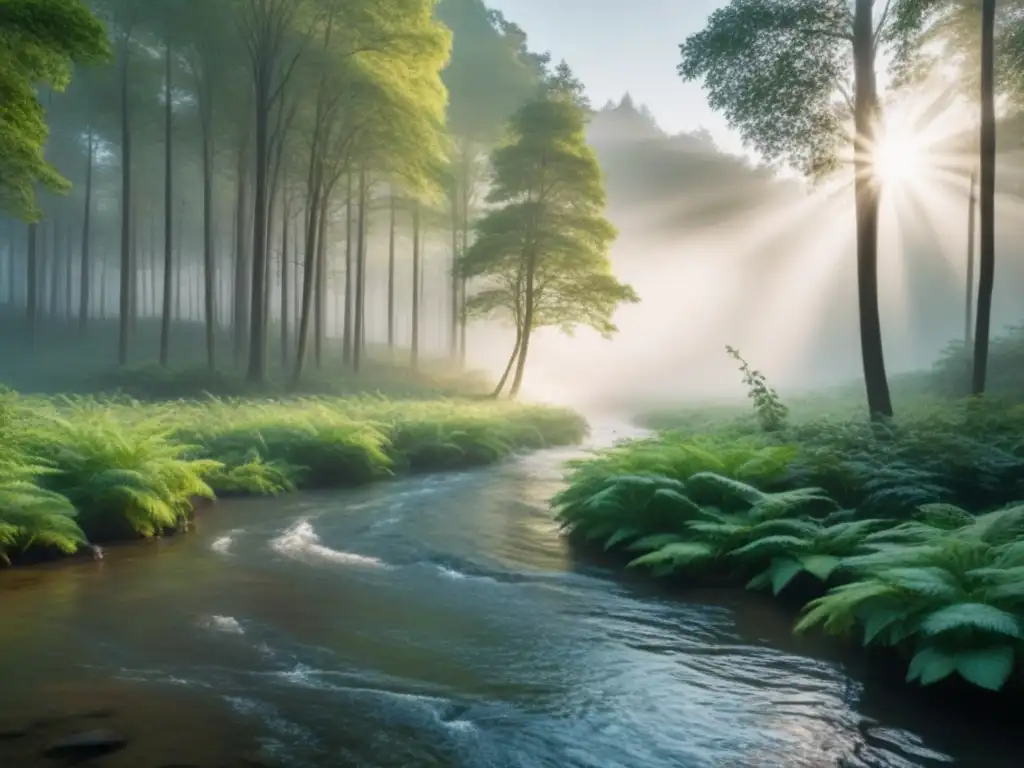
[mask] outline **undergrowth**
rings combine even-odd
[[[570,464],[567,487],[552,500],[561,524],[573,539],[627,554],[630,567],[646,569],[657,575],[699,580],[709,575],[778,594],[799,582],[819,585],[820,598],[809,603],[796,629],[818,627],[837,633],[858,633],[864,645],[894,646],[909,659],[908,680],[928,685],[955,675],[983,689],[1001,689],[1013,673],[1024,647],[1024,504],[1016,503],[1024,494],[1024,408],[998,402],[968,401],[922,412],[885,426],[831,419],[795,421],[765,432],[764,425],[732,419],[710,434],[674,432],[619,445]]]
[[[285,401],[217,400],[143,404],[127,398],[24,398],[0,392],[0,560],[7,562],[44,551],[71,554],[84,544],[156,536],[188,526],[197,500],[232,494],[267,495],[307,488],[347,487],[389,477],[395,473],[460,468],[495,462],[518,451],[577,442],[586,432],[586,421],[569,410],[502,402],[445,400],[393,401],[380,396],[344,398],[310,397]]]

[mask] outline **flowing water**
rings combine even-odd
[[[1021,764],[1012,731],[938,709],[898,684],[874,681],[832,641],[792,637],[792,613],[765,597],[737,592],[678,593],[571,560],[546,502],[557,488],[568,451],[549,451],[478,471],[402,480],[352,492],[223,503],[202,516],[198,532],[159,543],[112,549],[104,560],[0,574],[0,725],[47,716],[51,734],[68,713],[109,723],[131,737],[128,749],[95,765],[142,768],[176,765],[265,765],[376,768],[778,768],[960,766],[1002,768]],[[32,737],[0,731],[0,766],[14,768],[48,765]]]

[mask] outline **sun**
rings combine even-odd
[[[921,174],[926,170],[927,162],[920,139],[899,131],[887,131],[880,139],[872,151],[874,170],[883,186],[905,186],[920,178]]]

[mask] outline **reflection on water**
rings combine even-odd
[[[741,593],[669,594],[665,589],[571,562],[545,503],[560,483],[562,461],[573,453],[552,450],[487,470],[407,480],[350,493],[224,503],[204,516],[198,534],[154,544],[109,550],[106,561],[2,574],[0,723],[34,717],[33,706],[80,711],[83,697],[113,696],[113,723],[131,737],[129,749],[104,765],[243,765],[242,758],[289,766],[571,768],[927,767],[954,763],[975,768],[1002,768],[1020,763],[1008,737],[998,726],[945,717],[899,686],[862,683],[862,672],[831,643],[791,636],[792,614],[769,600]],[[34,768],[47,733],[0,741],[0,764]],[[170,723],[188,732],[192,752],[181,759],[164,732],[154,721]]]

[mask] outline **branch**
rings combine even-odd
[[[892,8],[892,0],[886,0],[886,4],[880,17],[876,28],[874,32],[874,39],[873,43],[876,54],[881,41],[885,26],[888,20],[889,15]]]

